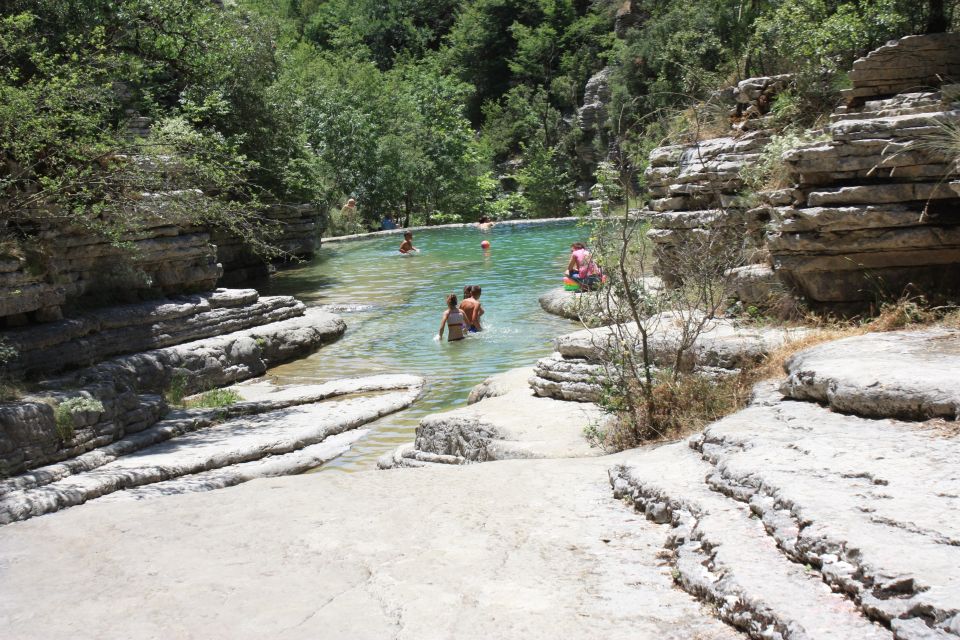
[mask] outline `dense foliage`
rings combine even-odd
[[[592,184],[597,160],[613,148],[645,149],[684,124],[675,114],[719,88],[749,75],[792,72],[798,79],[790,107],[810,113],[829,105],[851,61],[890,37],[950,27],[955,2],[946,0],[507,0],[243,0],[238,4],[191,0],[1,0],[0,5],[0,217],[24,226],[43,216],[107,234],[118,240],[157,210],[144,202],[144,193],[177,191],[162,213],[198,223],[227,226],[254,238],[259,203],[277,200],[315,202],[335,210],[353,196],[367,225],[375,225],[384,214],[419,223],[477,219],[478,215],[541,216],[569,213],[580,189]],[[576,116],[588,78],[609,66],[612,100],[598,130],[581,131]],[[135,115],[150,118],[154,126],[146,139],[131,138],[126,125]]]

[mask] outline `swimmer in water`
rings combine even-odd
[[[482,231],[486,231],[492,228],[496,224],[485,215],[481,216],[478,222],[478,228]]]
[[[404,232],[404,239],[399,248],[399,252],[402,254],[407,254],[420,251],[413,245],[413,236],[412,232]]]
[[[475,285],[471,285],[464,288],[464,299],[459,306],[464,315],[469,332],[478,332],[482,330],[480,319],[484,312],[479,300],[482,291],[480,286]]]
[[[463,313],[458,309],[457,302],[457,295],[451,294],[446,297],[447,308],[443,314],[439,331],[439,339],[442,340],[445,326],[448,330],[448,341],[454,341],[464,339],[465,321]]]

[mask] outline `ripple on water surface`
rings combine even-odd
[[[350,471],[374,468],[377,457],[412,439],[414,430],[422,416],[463,405],[471,388],[489,375],[532,363],[550,352],[553,337],[577,329],[575,323],[543,313],[536,299],[545,291],[559,285],[571,242],[586,239],[590,232],[572,221],[539,225],[498,226],[484,233],[474,227],[420,231],[415,234],[414,243],[422,252],[406,257],[397,252],[400,236],[389,236],[323,246],[315,259],[299,268],[279,273],[270,285],[270,294],[294,295],[312,306],[327,306],[346,319],[349,328],[342,339],[307,358],[270,370],[270,374],[277,384],[305,384],[343,377],[385,373],[413,373],[427,378],[426,392],[411,408],[371,424],[371,435],[324,469]],[[485,331],[458,342],[435,341],[448,293],[461,295],[464,284],[481,285]],[[492,242],[490,251],[482,251],[479,245],[484,238]]]

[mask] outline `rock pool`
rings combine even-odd
[[[421,250],[419,255],[403,256],[397,250],[402,237],[392,235],[325,245],[311,262],[275,275],[269,293],[295,295],[309,305],[328,305],[347,320],[348,330],[341,340],[309,357],[271,370],[270,375],[277,384],[305,384],[343,377],[393,372],[418,374],[429,380],[423,397],[411,408],[371,424],[371,436],[357,443],[350,452],[323,468],[350,471],[374,468],[377,457],[410,440],[422,416],[464,404],[471,388],[490,375],[516,367],[532,365],[537,358],[551,353],[553,337],[577,329],[577,324],[542,312],[537,300],[539,294],[559,284],[572,241],[588,239],[589,230],[573,221],[498,226],[484,233],[475,227],[433,229],[415,232],[414,244]],[[478,284],[483,288],[484,332],[459,342],[435,341],[447,294],[456,293],[460,299],[465,284]],[[484,238],[492,243],[489,252],[479,248]]]

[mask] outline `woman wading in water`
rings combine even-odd
[[[442,340],[445,326],[448,330],[448,341],[460,340],[464,338],[464,316],[458,308],[458,302],[456,294],[451,294],[446,297],[447,309],[443,314],[441,324],[439,331],[439,339]]]

